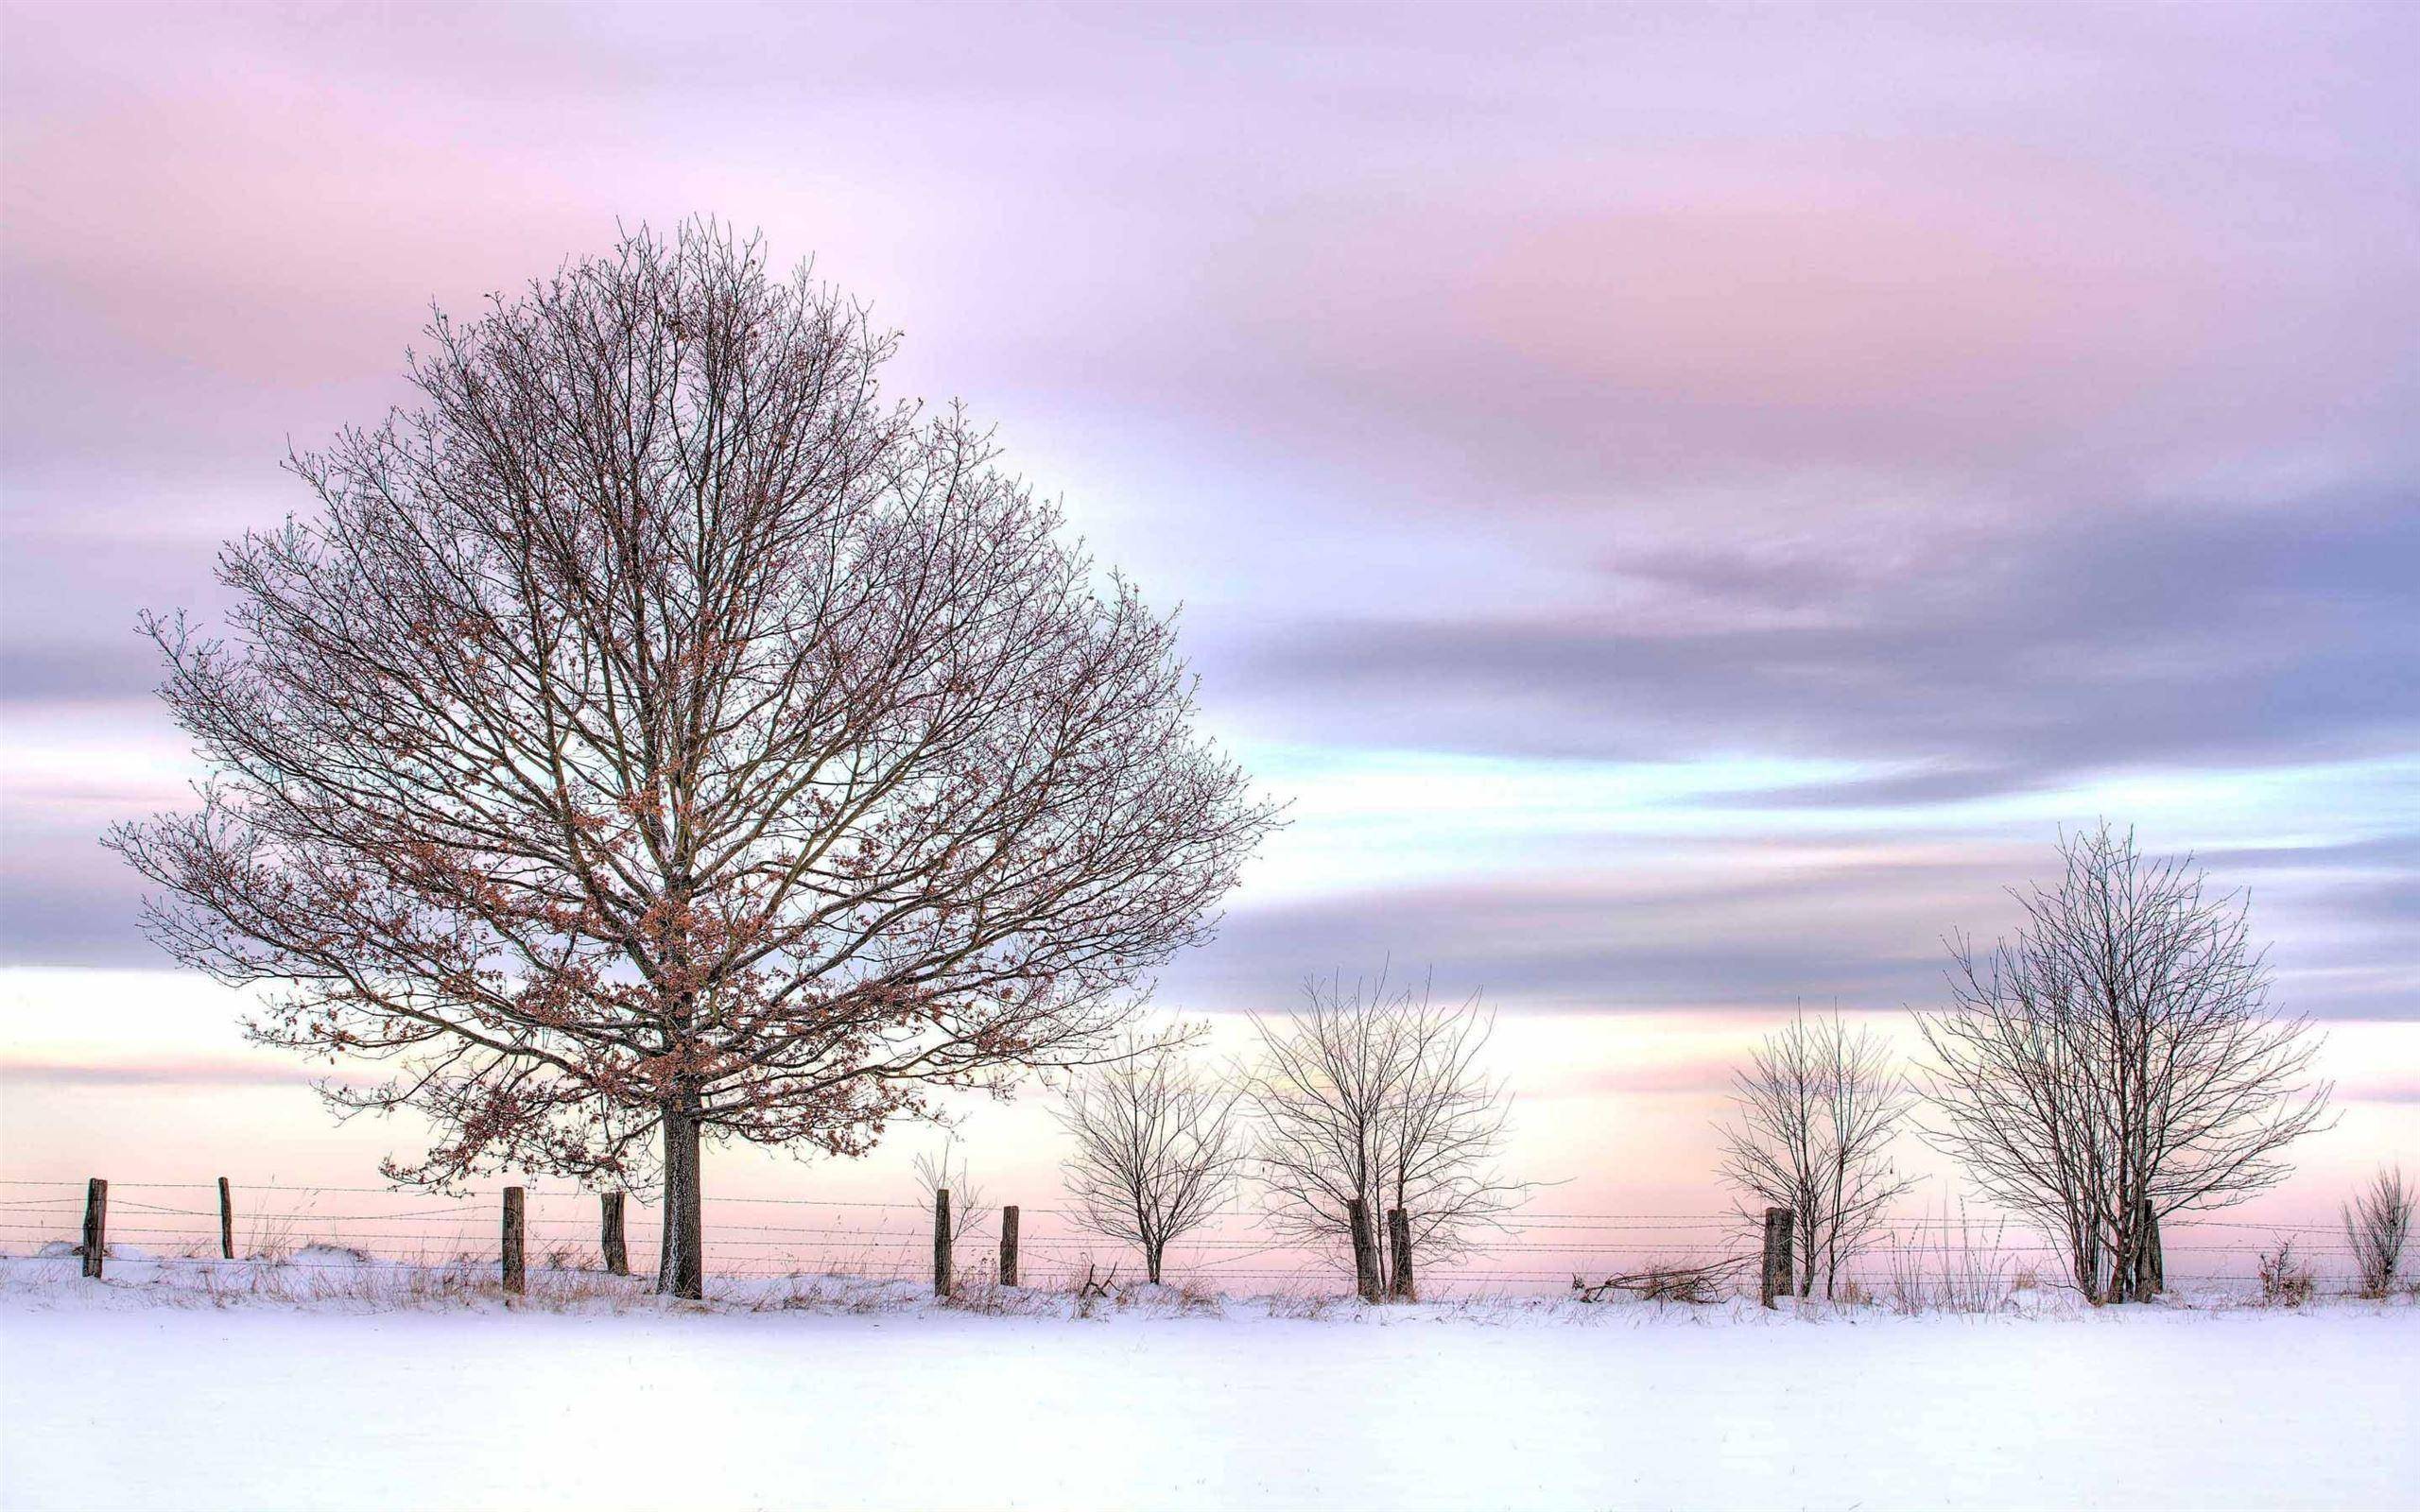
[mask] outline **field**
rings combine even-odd
[[[542,1272],[529,1301],[507,1310],[479,1271],[113,1263],[108,1283],[77,1280],[72,1261],[15,1261],[0,1268],[0,1501],[10,1508],[955,1507],[2391,1507],[2414,1505],[2420,1464],[2420,1309],[2408,1298],[2267,1310],[2222,1301],[2094,1312],[2042,1297],[2004,1316],[1895,1315],[1889,1311],[1510,1300],[1374,1308],[1288,1298],[1191,1298],[1162,1289],[1080,1310],[1065,1295],[1032,1296],[1004,1312],[936,1307],[903,1286],[806,1279],[727,1288],[705,1307],[666,1308],[605,1278]]]

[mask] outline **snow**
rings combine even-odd
[[[1878,1309],[1766,1314],[1751,1306],[1511,1302],[1384,1308],[1157,1295],[1080,1318],[1066,1297],[1032,1297],[1033,1316],[937,1308],[903,1285],[824,1278],[729,1285],[710,1307],[658,1304],[631,1284],[567,1272],[533,1275],[537,1305],[499,1306],[484,1267],[426,1274],[393,1265],[115,1264],[103,1285],[75,1280],[72,1261],[0,1262],[0,1503],[11,1508],[829,1507],[2005,1507],[2411,1506],[2420,1482],[2420,1308],[2408,1299],[2276,1310],[2224,1306],[2090,1310],[2035,1302],[2031,1315],[1899,1317]]]

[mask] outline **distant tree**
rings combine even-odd
[[[694,1297],[702,1288],[701,1143],[728,1140],[858,1155],[938,1086],[1006,1090],[1022,1069],[1086,1063],[1125,1027],[1139,982],[1210,929],[1208,915],[1274,816],[1198,733],[1171,623],[1059,539],[1060,515],[995,467],[990,442],[961,418],[885,402],[876,381],[896,342],[828,289],[769,277],[760,245],[692,224],[671,245],[642,232],[462,324],[438,315],[408,373],[422,404],[290,465],[320,501],[317,516],[231,543],[218,572],[234,601],[232,642],[194,637],[181,617],[147,624],[168,662],[164,697],[211,771],[197,811],[117,827],[109,842],[156,885],[147,925],[173,955],[227,982],[273,987],[251,1032],[262,1042],[398,1063],[382,1089],[322,1088],[338,1109],[417,1108],[438,1130],[425,1158],[389,1165],[394,1180],[442,1183],[506,1164],[621,1183],[660,1169],[666,1212],[660,1286]]]
[[[1811,1021],[1802,1012],[1754,1050],[1749,1067],[1734,1074],[1733,1115],[1719,1126],[1725,1181],[1764,1205],[1789,1208],[1793,1214],[1800,1294],[1832,1296],[1845,1265],[1881,1236],[1891,1205],[1915,1184],[1897,1170],[1889,1154],[1913,1096],[1885,1040],[1870,1028],[1852,1032],[1836,1013]]]
[[[2398,1168],[2382,1168],[2343,1211],[2343,1224],[2362,1295],[2374,1297],[2385,1297],[2394,1285],[2411,1235],[2415,1210],[2415,1195]]]
[[[1084,1228],[1140,1247],[1149,1282],[1160,1283],[1167,1246],[1204,1225],[1233,1194],[1248,1152],[1237,1114],[1240,1091],[1192,1062],[1184,1044],[1131,1045],[1129,1055],[1076,1076],[1060,1116],[1076,1147],[1063,1168]]]
[[[1380,1285],[1393,1285],[1393,1256],[1379,1226],[1390,1208],[1407,1212],[1415,1266],[1456,1262],[1527,1197],[1532,1184],[1506,1177],[1496,1167],[1509,1118],[1512,1095],[1481,1064],[1495,1020],[1475,996],[1456,1005],[1433,1003],[1429,986],[1392,988],[1382,971],[1374,982],[1308,981],[1304,1005],[1279,1017],[1253,1019],[1260,1044],[1247,1091],[1261,1125],[1255,1167],[1278,1234],[1318,1247],[1352,1265],[1347,1203],[1360,1197],[1376,1232]]]
[[[2178,1211],[2218,1208],[2254,1196],[2286,1177],[2285,1147],[2324,1124],[2329,1088],[2306,1080],[2318,1043],[2306,1020],[2272,1014],[2264,957],[2250,946],[2242,897],[2210,894],[2189,859],[2152,861],[2137,851],[2133,833],[2104,826],[2063,841],[2064,878],[2057,887],[2019,896],[2026,920],[2016,936],[1979,955],[1963,938],[1953,939],[1948,1005],[1915,1015],[1932,1057],[1927,1087],[1940,1122],[1929,1135],[1996,1201],[2032,1217],[2064,1241],[2072,1284],[2097,1301],[2147,1299],[2153,1282],[2157,1221]]]

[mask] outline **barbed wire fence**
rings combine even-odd
[[[499,1189],[445,1197],[385,1187],[234,1183],[224,1211],[217,1181],[110,1181],[105,1246],[110,1257],[172,1266],[223,1263],[227,1255],[302,1270],[355,1268],[367,1261],[421,1266],[496,1266],[503,1257]],[[1419,1278],[1423,1297],[1562,1293],[1608,1276],[1755,1263],[1755,1220],[1739,1212],[1659,1213],[1543,1211],[1510,1215],[1456,1263],[1428,1263]],[[933,1217],[926,1202],[710,1195],[705,1199],[707,1271],[727,1280],[818,1276],[920,1283],[931,1274]],[[2059,1285],[2065,1251],[2013,1218],[1996,1215],[1892,1218],[1843,1270],[1842,1280],[1870,1297],[1893,1285],[1943,1284],[1972,1277],[1979,1257],[2015,1288]],[[1173,1283],[1221,1294],[1350,1292],[1354,1282],[1352,1256],[1318,1253],[1270,1234],[1260,1209],[1234,1206],[1169,1247],[1167,1273]],[[2319,1262],[2315,1290],[2350,1291],[2342,1230],[2332,1225],[2182,1216],[2163,1223],[2169,1286],[2256,1283],[2260,1263],[2290,1240],[2295,1258]],[[1083,1229],[1075,1208],[1021,1206],[1019,1279],[1027,1287],[1065,1288],[1106,1271],[1132,1278],[1140,1268],[1129,1246]],[[84,1180],[0,1178],[0,1256],[77,1255],[90,1194]],[[574,1186],[525,1186],[521,1225],[528,1263],[550,1271],[602,1269],[599,1194]],[[987,1280],[1001,1210],[987,1206],[957,1244],[956,1276],[964,1280]],[[651,1276],[662,1229],[658,1215],[632,1193],[625,1230],[632,1270]]]

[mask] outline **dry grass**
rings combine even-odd
[[[247,1242],[240,1252],[254,1260],[273,1263],[286,1258],[296,1246],[294,1240],[296,1219],[292,1214],[273,1213],[254,1216],[247,1224]]]
[[[1324,1294],[1281,1295],[1266,1297],[1268,1315],[1273,1318],[1305,1321],[1323,1321],[1339,1305],[1339,1298]]]
[[[1998,1313],[2008,1307],[2015,1288],[2004,1242],[2005,1222],[1970,1220],[1962,1206],[1955,1218],[1945,1218],[1922,1232],[1931,1234],[1890,1249],[1889,1298],[1893,1310],[1906,1316],[1934,1312],[1972,1314]]]
[[[2308,1263],[2295,1251],[2292,1238],[2283,1238],[2274,1251],[2261,1253],[2258,1264],[2261,1303],[2266,1306],[2298,1307],[2310,1300],[2316,1291],[2315,1279]]]
[[[943,1299],[934,1298],[925,1280],[868,1274],[717,1275],[703,1303],[657,1297],[651,1276],[616,1277],[594,1268],[532,1266],[525,1295],[507,1297],[493,1257],[372,1260],[338,1246],[303,1243],[273,1262],[224,1262],[216,1258],[113,1259],[103,1290],[78,1279],[74,1255],[0,1261],[0,1294],[30,1306],[154,1305],[177,1308],[300,1307],[352,1312],[438,1310],[579,1313],[801,1313],[863,1316],[953,1312],[987,1316],[1053,1320],[1258,1316],[1310,1322],[1337,1319],[1379,1321],[1393,1314],[1493,1325],[1626,1314],[1643,1320],[1659,1314],[1719,1321],[1732,1311],[1770,1318],[1736,1298],[1710,1308],[1693,1286],[1676,1293],[1651,1280],[1634,1296],[1678,1306],[1634,1310],[1582,1306],[1569,1296],[1464,1294],[1413,1306],[1367,1307],[1307,1278],[1288,1290],[1221,1294],[1215,1275],[1183,1277],[1175,1284],[1109,1283],[1080,1269],[1052,1275],[1039,1284],[1007,1289],[983,1273]],[[2013,1299],[2021,1278],[2009,1276],[1989,1245],[1949,1243],[1910,1251],[1876,1297],[1849,1283],[1827,1304],[1801,1303],[1792,1314],[1812,1319],[1881,1304],[1899,1314],[2044,1312]],[[2261,1285],[2169,1302],[2197,1311],[2318,1305],[2335,1295],[2318,1283],[2295,1246],[2263,1256]],[[2420,1304],[2420,1281],[2412,1281],[2369,1307]]]

